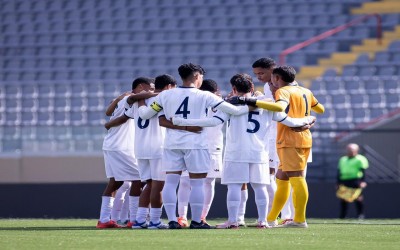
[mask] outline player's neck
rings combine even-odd
[[[189,82],[183,82],[182,86],[185,87],[196,87],[196,84],[192,82],[188,81]]]

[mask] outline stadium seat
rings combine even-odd
[[[350,102],[352,107],[359,108],[364,108],[368,107],[368,96],[364,95],[366,94],[359,93],[355,93],[357,94],[351,94],[350,97]]]
[[[392,109],[395,108],[400,108],[400,97],[398,93],[389,93],[385,95],[386,99],[387,107]]]
[[[385,96],[382,94],[376,93],[374,94],[369,94],[368,97],[369,106],[373,108],[384,108],[386,105]]]

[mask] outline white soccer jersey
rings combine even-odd
[[[117,151],[118,150],[134,150],[135,146],[134,145],[135,129],[134,120],[130,118],[127,122],[119,126],[110,128],[107,133],[104,139],[103,144],[103,150]],[[124,113],[129,107],[126,102],[128,97],[124,97],[121,101],[119,101],[110,119],[112,120],[124,114]]]
[[[155,102],[162,107],[165,115],[168,120],[173,117],[182,117],[186,119],[197,119],[206,117],[206,109],[209,107],[216,107],[224,101],[221,98],[209,92],[199,90],[193,87],[180,87],[169,90],[163,91],[155,98]],[[203,130],[201,133],[193,133],[182,130],[170,129],[166,128],[166,133],[164,147],[167,149],[208,149],[207,136]]]
[[[277,122],[272,120],[271,125],[269,130],[268,141],[265,142],[269,144],[269,148],[270,160],[274,161],[272,162],[270,162],[270,164],[277,167],[277,162],[279,162],[279,159],[277,153],[276,147],[277,127]],[[267,82],[264,86],[264,98],[269,98],[273,100],[274,98],[270,90],[268,83]]]
[[[225,121],[229,119],[227,129],[224,160],[233,162],[256,163],[268,163],[269,159],[268,153],[269,149],[267,146],[269,128],[272,120],[273,112],[261,109],[256,110],[240,116],[231,116],[227,115],[220,117]]]
[[[136,102],[125,113],[128,117],[134,118],[135,122],[135,155],[137,159],[156,159],[162,157],[162,152],[164,143],[165,131],[164,127],[159,126],[158,116],[153,116],[152,118],[144,120],[139,117],[138,108],[138,103]],[[154,101],[155,97],[153,97],[146,100],[146,104],[149,105]]]
[[[206,132],[207,136],[208,146],[209,152],[212,154],[222,154],[223,148],[223,133],[222,131],[223,123],[214,127],[210,127],[204,128]],[[219,116],[220,112],[221,114],[223,112],[210,108],[207,111],[207,117]]]

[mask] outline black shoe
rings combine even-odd
[[[209,224],[201,222],[200,223],[192,220],[190,225],[190,229],[212,229],[212,228]]]
[[[177,222],[175,221],[170,221],[168,224],[168,229],[182,229],[181,225]]]

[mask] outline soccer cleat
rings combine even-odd
[[[274,221],[268,221],[267,223],[271,228],[278,227],[278,221],[276,220]]]
[[[239,227],[246,227],[245,221],[240,219],[237,221]]]
[[[111,220],[110,221],[103,223],[99,221],[98,222],[96,226],[96,228],[102,229],[109,228],[120,228],[122,227],[118,225],[115,221]]]
[[[168,224],[168,229],[182,229],[181,225],[177,222],[175,221],[170,221]]]
[[[182,228],[185,228],[189,226],[187,219],[183,217],[179,217],[178,220],[178,222]]]
[[[283,225],[293,221],[293,219],[285,219],[281,221],[280,224],[281,225]]]
[[[129,222],[129,220],[125,220],[125,221],[118,220],[117,223],[119,226],[123,227],[127,227],[127,225]]]
[[[212,228],[209,224],[201,222],[200,223],[192,220],[190,224],[190,229],[210,229]]]
[[[146,229],[148,228],[148,224],[147,221],[145,221],[141,223],[140,223],[136,221],[135,221],[132,226],[131,228],[134,229]]]
[[[239,229],[239,226],[237,222],[235,223],[231,223],[228,221],[225,222],[220,224],[217,224],[215,228],[218,229]]]
[[[261,229],[272,228],[265,222],[258,221],[257,224],[257,226],[255,226],[259,229]]]
[[[277,226],[277,227],[282,228],[308,228],[308,226],[307,222],[299,223],[292,221],[290,222],[288,222],[285,224]]]
[[[169,227],[168,225],[163,223],[161,221],[158,223],[149,222],[151,223],[148,225],[148,229],[168,229]]]

